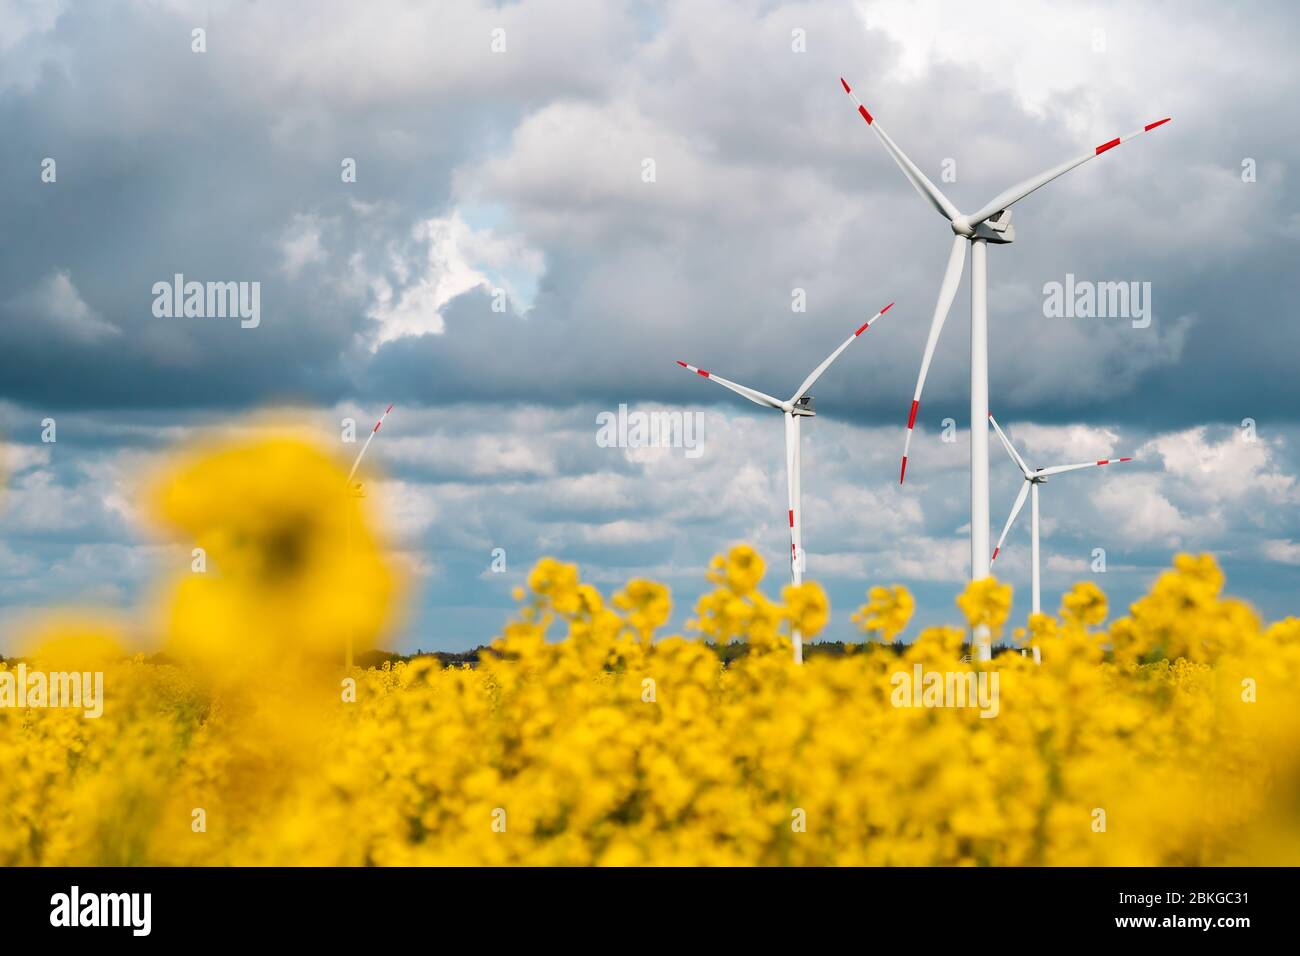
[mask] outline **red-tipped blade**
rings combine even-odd
[[[874,118],[853,92],[851,88],[843,78],[841,78],[842,85],[845,91],[852,99],[858,111],[869,126],[874,122]]]
[[[967,222],[973,227],[999,212],[1006,209],[1048,183],[1080,165],[1169,122],[1170,117],[1147,124],[1143,127],[1108,140],[1081,155],[1050,168],[1005,190],[977,211],[966,216]]]
[[[910,443],[913,433],[915,422],[919,407],[919,400],[914,399],[910,409],[905,440],[905,449],[903,454],[899,480],[900,484],[904,483],[905,474],[908,457],[907,451],[910,447]]]
[[[855,337],[859,336],[872,325],[875,320],[887,313],[894,303],[891,302],[870,319],[857,329],[854,334]]]

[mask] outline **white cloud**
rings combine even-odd
[[[503,430],[480,434],[467,434],[458,429],[454,434],[441,433],[413,438],[396,438],[387,443],[385,454],[394,461],[452,474],[484,478],[517,475],[542,476],[552,475],[557,471],[556,450],[547,446],[546,437],[539,435],[519,435]]]
[[[584,577],[609,589],[636,575],[672,582],[680,618],[702,588],[708,558],[736,541],[754,543],[768,560],[767,591],[774,594],[789,578],[781,424],[724,404],[709,412],[708,453],[694,461],[676,454],[642,462],[630,461],[621,449],[596,448],[593,410],[468,405],[396,408],[367,459],[377,476],[366,477],[367,497],[397,565],[416,586],[411,600],[461,604],[489,599],[463,596],[464,575],[493,587],[504,579],[482,574],[492,547],[507,547],[513,572],[522,573],[543,553],[579,562]],[[903,489],[896,485],[897,428],[863,427],[819,416],[804,430],[804,501],[808,576],[826,585],[840,624],[871,584],[904,583],[923,595],[922,621],[958,620],[951,601],[968,575],[969,545],[965,533],[965,450],[922,432],[926,467]],[[1185,433],[1169,433],[1143,444],[1170,450],[1173,468],[1160,472],[1164,457],[1153,452],[1138,471],[1098,470],[1093,479],[1053,482],[1044,501],[1044,604],[1054,606],[1056,590],[1086,576],[1092,547],[1106,547],[1110,573],[1104,587],[1133,586],[1178,547],[1204,547],[1226,555],[1239,548],[1239,529],[1279,509],[1250,495],[1229,496],[1212,509],[1187,496],[1201,478],[1173,450],[1195,460]],[[120,605],[162,559],[149,552],[72,542],[89,527],[97,537],[117,538],[140,526],[133,477],[149,470],[142,452],[122,449],[58,474],[38,458],[14,477],[4,529],[11,534],[60,537],[71,542],[56,560],[40,555],[53,577],[33,575],[15,539],[0,538],[0,566],[28,582],[20,597],[33,604],[76,579],[80,591]],[[1101,442],[1123,447],[1124,433],[1085,426],[1023,426],[1026,445],[1071,458]],[[1028,516],[1022,516],[996,572],[1017,587],[1018,609],[1028,606]],[[1282,524],[1256,551],[1288,568],[1300,562],[1298,535]],[[995,487],[995,533],[1014,489],[1013,474]],[[424,610],[413,618],[414,633],[427,634],[437,610]],[[1282,465],[1271,456],[1257,459],[1257,474],[1281,473]],[[341,407],[320,414],[322,426],[356,410]]]
[[[637,544],[661,539],[672,534],[672,529],[659,521],[652,522],[624,519],[596,524],[581,525],[579,537],[584,544],[603,545]]]
[[[1202,426],[1156,437],[1144,445],[1140,452],[1143,457],[1153,453],[1162,459],[1166,471],[1181,481],[1186,494],[1202,501],[1216,503],[1251,496],[1276,503],[1297,501],[1296,477],[1281,470],[1274,458],[1274,447],[1267,440],[1244,441],[1239,431],[1232,430],[1221,440],[1209,439],[1207,427]]]
[[[1262,542],[1262,552],[1269,560],[1290,565],[1300,566],[1300,543],[1284,539],[1268,539]]]
[[[904,580],[928,582],[964,582],[970,574],[970,547],[968,541],[956,538],[912,537],[899,542],[897,549],[887,549],[880,556],[878,579]]]
[[[8,442],[0,442],[0,478],[13,475],[31,468],[47,465],[50,460],[50,446],[46,444],[23,444]]]
[[[504,289],[515,311],[525,311],[531,304],[531,295],[544,269],[542,256],[516,236],[498,234],[492,229],[473,230],[456,210],[450,216],[425,219],[412,228],[409,243],[390,246],[387,267],[392,279],[379,275],[372,279],[373,302],[367,314],[379,324],[369,342],[372,352],[385,343],[409,336],[443,333],[445,325],[441,310],[455,298],[473,289]]]
[[[392,538],[408,541],[424,533],[437,521],[440,512],[435,489],[429,485],[391,480],[377,480],[366,483],[367,495],[371,505],[376,510],[381,528],[385,529]]]
[[[122,334],[119,328],[99,315],[86,303],[73,283],[69,271],[60,269],[47,274],[32,290],[13,299],[10,304],[22,317],[35,320],[64,340],[86,344],[91,344]]]
[[[46,0],[40,3],[29,0],[0,0],[0,22],[5,26],[0,32],[0,91],[10,86],[26,89],[30,88],[50,62],[64,63],[69,51],[64,47],[46,42],[66,8],[66,0]]]
[[[322,244],[322,235],[325,223],[318,216],[307,214],[297,214],[280,240],[282,259],[281,271],[290,279],[296,279],[307,266],[324,262],[328,256]]]
[[[581,509],[585,511],[633,510],[640,500],[640,483],[630,476],[610,472],[605,469],[578,475],[566,475],[553,478],[540,485],[539,489],[547,504],[553,507],[565,509]]]
[[[432,558],[425,550],[398,550],[390,552],[392,559],[398,563],[410,577],[420,579],[427,582],[440,576],[445,570],[444,566]]]
[[[32,574],[39,569],[39,563],[29,556],[21,554],[5,542],[0,542],[0,576],[9,577]]]
[[[866,26],[883,31],[898,44],[900,56],[892,65],[896,77],[919,82],[944,63],[979,70],[991,87],[1011,94],[1019,107],[1045,118],[1060,116],[1082,136],[1094,131],[1098,112],[1116,126],[1114,134],[1128,130],[1154,110],[1165,116],[1187,103],[1188,89],[1170,79],[1186,70],[1208,65],[1213,74],[1256,71],[1251,55],[1258,45],[1240,39],[1252,31],[1252,24],[1194,15],[1181,16],[1173,26],[1163,8],[1121,3],[1060,4],[1046,0],[990,0],[981,4],[917,3],[910,0],[873,0],[857,4]],[[1282,84],[1291,71],[1283,71],[1270,80]],[[1178,42],[1169,43],[1171,26],[1177,29]]]
[[[1100,483],[1092,494],[1092,501],[1097,513],[1106,517],[1108,525],[1124,547],[1130,548],[1145,545],[1154,545],[1170,549],[1182,546],[1183,538],[1194,530],[1203,535],[1216,531],[1214,520],[1206,515],[1191,517],[1183,514],[1165,495],[1163,482],[1157,474],[1135,473],[1124,480]]]
[[[1063,555],[1048,555],[1044,564],[1047,571],[1065,576],[1076,577],[1082,577],[1090,572],[1091,568],[1088,560],[1080,557],[1076,558]]]

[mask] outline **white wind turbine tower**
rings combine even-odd
[[[391,402],[375,425],[360,449],[345,480],[346,508],[346,525],[347,547],[345,567],[350,573],[352,561],[353,500],[365,496],[360,483],[353,483],[353,479],[372,441],[394,406]],[[352,670],[354,654],[354,636],[349,630],[345,654],[345,670]]]
[[[1022,474],[1024,481],[990,559],[990,564],[996,559],[1011,528],[1023,507],[1027,494],[1031,501],[1031,572],[1032,614],[1040,613],[1040,573],[1039,486],[1052,476],[1080,469],[1107,465],[1116,462],[1127,462],[1133,460],[1130,456],[1114,459],[1100,459],[1082,463],[1052,466],[1040,469],[1030,469],[1015,449],[990,412],[988,418],[1008,454]],[[1035,645],[1033,652],[1035,663],[1040,662],[1040,649]]]
[[[910,411],[899,482],[904,478],[911,439],[921,394],[936,345],[964,269],[966,243],[970,242],[972,267],[971,304],[971,378],[970,382],[971,428],[970,467],[971,495],[971,580],[978,580],[989,575],[988,428],[987,295],[986,243],[1006,244],[1015,240],[1009,207],[1057,177],[1127,141],[1171,121],[1168,117],[1116,138],[1008,188],[973,214],[963,215],[889,137],[855,95],[843,77],[840,81],[862,116],[919,194],[947,220],[954,238],[933,316]],[[986,629],[979,629],[974,638],[980,659],[991,660],[991,645]]]
[[[788,492],[788,518],[791,542],[791,564],[792,582],[797,585],[801,584],[804,561],[804,551],[802,543],[801,487],[800,478],[800,418],[815,416],[814,400],[807,392],[834,360],[859,336],[893,306],[892,301],[864,323],[817,367],[809,374],[789,400],[783,401],[751,388],[741,385],[679,360],[678,365],[719,384],[756,403],[783,411],[785,422],[786,468]],[[802,638],[798,630],[792,630],[794,661],[802,663]]]

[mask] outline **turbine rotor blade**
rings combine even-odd
[[[1095,158],[1119,145],[1169,122],[1171,118],[1165,118],[1146,125],[1142,128],[1112,139],[1077,157],[1066,161],[1005,190],[978,211],[967,218],[972,228],[1001,210],[1005,209],[1049,182],[1080,165]]]
[[[853,101],[859,113],[876,134],[888,152],[917,191],[926,200],[950,222],[959,217],[960,213],[941,191],[936,187],[906,155],[880,126],[860,101],[847,82],[841,78],[843,88]]]
[[[721,385],[757,404],[784,410],[785,406],[780,400],[754,389],[741,385],[679,360],[676,361],[678,365],[703,377]]]
[[[374,437],[394,407],[390,402],[390,404],[376,423],[364,443],[358,454],[346,479],[346,483],[350,485],[354,476]]]
[[[1032,484],[1028,479],[1023,484],[999,538],[990,560],[995,561],[1003,544],[1016,518],[1022,509]]]
[[[1037,474],[1042,477],[1047,477],[1071,471],[1092,467],[1102,466],[1110,464],[1132,461],[1131,456],[1115,459],[1101,459],[1090,462],[1054,466],[1040,470]]]
[[[895,304],[891,302],[864,323],[817,367],[804,381],[790,400],[791,404],[806,393],[822,374],[844,350]]]
[[[991,412],[988,417],[1009,456],[1013,459],[1025,478],[1030,478],[1032,473],[1021,457],[1015,449],[1001,429]]]
[[[964,266],[967,240],[961,236],[955,236],[935,307],[909,416],[900,473],[900,485],[904,481],[909,449],[922,392],[938,339],[956,293]]]

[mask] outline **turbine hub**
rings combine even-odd
[[[973,238],[975,234],[975,229],[971,226],[967,216],[963,215],[950,222],[950,226],[955,235],[961,236],[968,239]]]

